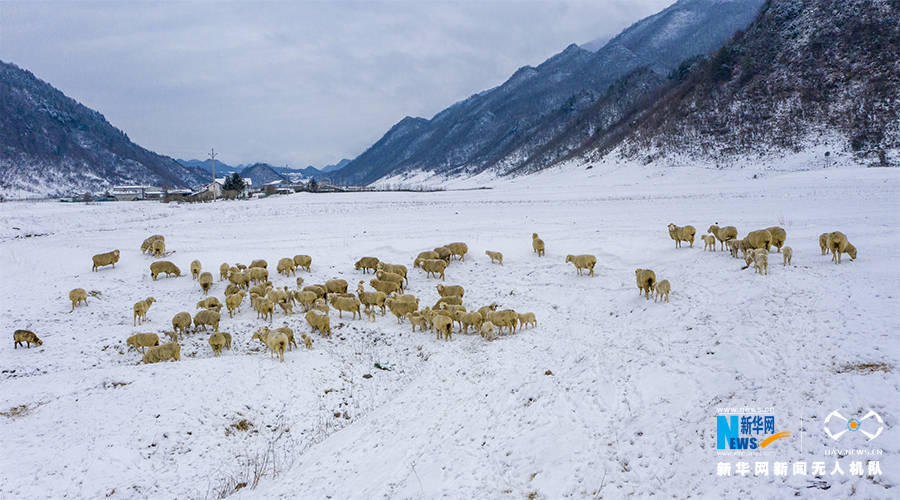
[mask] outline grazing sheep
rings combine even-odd
[[[265,344],[273,356],[277,354],[281,362],[284,362],[284,354],[289,343],[288,338],[284,333],[276,330],[269,333],[270,334],[266,337]]]
[[[377,270],[381,270],[389,273],[393,273],[402,276],[408,285],[407,269],[404,265],[399,265],[387,264],[383,262],[379,262],[377,266]]]
[[[646,293],[646,297],[649,301],[649,296],[653,289],[656,283],[656,275],[651,269],[635,269],[637,287],[639,288],[639,295],[642,293]]]
[[[363,270],[364,274],[369,270],[376,271],[377,267],[380,262],[378,258],[372,257],[362,257],[354,264],[355,270]]]
[[[400,284],[392,281],[386,281],[374,278],[370,280],[371,286],[378,291],[384,293],[388,295],[395,292],[400,291]]]
[[[249,288],[248,293],[260,296],[266,296],[272,291],[273,287],[271,282],[266,282],[262,283]]]
[[[449,341],[452,340],[452,319],[444,314],[436,314],[432,320],[433,328],[435,331],[438,339],[444,338]]]
[[[451,258],[455,256],[459,257],[460,261],[464,261],[465,256],[468,251],[467,243],[461,242],[454,242],[445,246],[450,250]]]
[[[227,297],[237,293],[242,292],[241,288],[233,283],[229,283],[226,287],[224,294]]]
[[[668,228],[670,238],[674,240],[676,248],[680,248],[682,240],[689,242],[691,249],[692,247],[696,232],[696,229],[690,225],[683,226],[683,227],[675,225],[674,223],[669,223]]]
[[[166,252],[165,240],[157,239],[152,242],[150,246],[149,253],[154,257],[162,257]]]
[[[233,318],[233,315],[237,310],[241,304],[245,296],[244,291],[239,291],[233,294],[226,297],[226,306],[229,313],[229,317]]]
[[[437,284],[436,286],[439,296],[443,297],[456,296],[463,298],[465,291],[463,287],[458,285],[449,285]]]
[[[458,296],[448,296],[444,297],[440,297],[435,304],[434,308],[440,308],[441,304],[454,305],[462,305],[462,298]]]
[[[133,309],[133,326],[140,324],[146,319],[146,315],[150,307],[156,300],[154,297],[149,297],[146,299],[138,302],[134,304]]]
[[[781,249],[785,242],[786,238],[786,231],[782,228],[778,226],[773,226],[765,229],[769,231],[772,237],[771,245],[777,247],[777,252],[781,253]]]
[[[261,297],[254,303],[258,313],[258,319],[261,318],[270,322],[273,320],[274,314],[274,302],[268,298],[263,298]]]
[[[576,268],[577,275],[582,275],[582,270],[585,269],[589,270],[589,274],[592,278],[594,275],[594,267],[596,264],[596,256],[584,254],[582,255],[570,255],[572,254],[566,256],[566,263],[573,263]]]
[[[752,231],[743,239],[746,250],[765,248],[764,249],[769,252],[773,239],[771,232],[765,229]]]
[[[717,224],[709,225],[708,233],[711,233],[721,244],[723,250],[725,244],[729,241],[736,240],[738,233],[736,227],[732,226],[719,227]]]
[[[37,346],[41,346],[43,344],[42,340],[37,337],[32,331],[20,329],[14,331],[14,349],[15,349],[24,342],[29,349],[32,343]]]
[[[327,303],[324,298],[317,298],[314,302],[312,306],[312,310],[314,310],[325,313],[330,313],[330,309]]]
[[[308,272],[310,272],[311,260],[311,256],[307,255],[295,255],[293,258],[296,267],[305,269]]]
[[[191,326],[192,320],[190,313],[186,312],[179,312],[173,317],[172,322],[173,328],[175,332],[183,337],[187,329]]]
[[[217,312],[212,310],[204,309],[195,314],[193,320],[195,329],[199,329],[201,326],[205,332],[207,326],[213,327],[214,331],[218,332],[219,328],[220,314]]]
[[[533,233],[532,238],[533,253],[537,253],[539,257],[545,255],[545,245],[543,240],[539,238],[538,233]]]
[[[294,291],[293,295],[295,300],[300,304],[304,306],[304,312],[308,311],[314,302],[318,297],[316,293],[312,291],[306,290],[301,290],[299,291]]]
[[[829,252],[828,245],[828,237],[830,233],[823,233],[818,237],[819,244],[821,251],[821,255],[825,255]]]
[[[342,312],[347,311],[352,313],[352,319],[356,319],[358,315],[361,320],[360,306],[361,302],[357,297],[352,295],[348,296],[343,296],[335,294],[330,297],[331,305],[339,311],[339,318],[342,318]]]
[[[717,249],[716,240],[716,236],[712,235],[701,235],[701,239],[704,243],[704,251],[716,251]]]
[[[326,295],[333,293],[346,293],[348,289],[348,284],[346,280],[340,279],[334,279],[326,281],[325,286]]]
[[[181,271],[175,264],[169,261],[156,261],[150,264],[150,273],[153,280],[157,280],[157,277],[164,272],[167,276],[174,274],[177,278],[181,276]]]
[[[264,348],[264,353],[267,349],[266,345],[265,340],[269,334],[271,330],[267,326],[263,326],[258,328],[251,337],[251,340],[258,339],[262,343]]]
[[[491,259],[491,263],[492,263],[496,262],[503,266],[503,254],[500,252],[486,250],[485,253]]]
[[[261,268],[266,269],[267,267],[267,261],[263,259],[254,259],[249,266],[249,268]]]
[[[514,310],[508,309],[507,310],[495,311],[488,314],[487,320],[497,328],[499,334],[502,334],[504,326],[507,328],[507,333],[515,333],[517,328],[518,320],[518,315]]]
[[[532,312],[528,312],[526,313],[520,313],[518,316],[520,325],[524,330],[527,326],[536,327],[537,324],[535,314]]]
[[[193,260],[190,265],[190,270],[193,280],[197,280],[202,269],[201,262],[198,260]]]
[[[140,349],[142,353],[145,353],[145,348],[150,347],[159,346],[160,344],[158,335],[151,333],[138,333],[127,338],[126,343],[129,349],[132,347],[136,350]]]
[[[669,280],[661,280],[656,284],[655,289],[655,296],[654,301],[656,302],[658,299],[665,298],[665,302],[669,303],[669,294],[671,290],[671,286]]]
[[[386,293],[379,291],[370,292],[364,290],[364,282],[360,281],[358,285],[357,294],[360,301],[366,308],[377,307],[381,310],[383,317],[386,313],[386,307],[385,302],[387,297]]]
[[[409,295],[399,296],[394,295],[389,297],[384,301],[387,307],[397,318],[399,323],[401,323],[403,318],[408,314],[417,310],[418,308],[418,299],[408,299]]]
[[[438,254],[438,259],[443,260],[449,264],[449,262],[452,256],[452,253],[448,247],[442,246],[443,247],[438,247],[433,250]]]
[[[204,294],[207,295],[213,283],[213,275],[208,272],[203,272],[198,276],[198,281]]]
[[[228,278],[228,276],[230,273],[230,268],[229,264],[225,263],[224,263],[220,265],[220,281],[223,281]]]
[[[174,342],[164,344],[149,348],[142,358],[142,363],[147,364],[167,361],[173,359],[176,361],[180,361],[180,345]]]
[[[467,334],[470,326],[472,327],[474,331],[478,331],[483,323],[483,318],[481,314],[477,311],[473,311],[462,314],[461,319],[461,326],[463,334]]]
[[[212,349],[215,357],[219,356],[223,348],[225,348],[227,343],[226,339],[224,334],[219,332],[214,332],[209,336],[208,342]]]
[[[268,272],[266,268],[262,267],[250,267],[248,271],[250,280],[255,283],[260,283],[268,281]]]
[[[283,258],[278,261],[277,266],[277,272],[286,276],[292,275],[296,274],[296,266],[292,258]]]
[[[249,273],[244,271],[239,271],[237,272],[233,272],[229,274],[228,278],[231,283],[243,289],[248,289],[251,281]]]
[[[220,312],[222,305],[216,297],[209,297],[202,300],[197,303],[197,309],[206,309],[215,310],[216,312]]]
[[[330,318],[327,312],[324,313],[313,309],[306,313],[305,318],[307,322],[312,328],[313,334],[317,329],[322,336],[331,336],[330,322]]]
[[[481,314],[483,318],[487,318],[488,314],[491,312],[496,310],[498,306],[496,303],[492,303],[492,304],[479,308],[478,311]]]
[[[179,338],[177,332],[173,331],[164,331],[163,334],[167,336],[171,341],[172,342],[178,342]]]
[[[827,241],[828,247],[832,254],[832,262],[839,264],[841,263],[841,254],[846,253],[850,256],[851,260],[855,260],[857,256],[857,250],[848,240],[844,233],[837,231],[829,234]]]
[[[317,298],[323,298],[326,294],[326,288],[322,285],[309,285],[303,288],[304,291],[311,291],[317,294]]]
[[[481,326],[480,330],[480,334],[484,339],[489,341],[494,340],[495,336],[494,335],[494,324],[489,321],[484,321]]]
[[[768,274],[768,252],[757,249],[753,257],[753,263],[755,271],[761,274]]]
[[[75,288],[69,292],[69,298],[72,304],[72,307],[70,311],[73,311],[76,306],[80,303],[83,302],[86,307],[87,305],[87,293],[85,289],[81,288]]]
[[[313,340],[312,339],[308,334],[302,332],[301,336],[301,340],[303,341],[305,348],[309,350],[312,349],[313,344]]]
[[[120,253],[118,249],[109,252],[95,255],[92,258],[93,265],[92,267],[92,271],[98,271],[98,268],[110,265],[114,268],[119,259]]]
[[[441,258],[438,253],[434,251],[425,251],[420,253],[419,253],[414,262],[414,267],[421,267],[422,263],[426,260],[433,260]]]
[[[288,350],[292,350],[294,348],[298,347],[295,339],[293,330],[287,326],[283,326],[273,330],[274,332],[278,332],[283,334],[287,337],[288,341],[287,348]]]
[[[429,259],[431,260],[426,260],[421,263],[422,269],[426,271],[426,276],[431,276],[436,277],[439,275],[441,280],[445,279],[444,271],[447,266],[447,261],[440,259]]]
[[[404,289],[405,278],[402,275],[383,270],[376,270],[376,278],[383,281],[391,281],[397,283],[399,287],[399,291],[402,293]]]
[[[165,239],[163,235],[156,234],[158,235],[153,235],[144,240],[141,246],[141,253],[146,253],[150,252],[153,241],[157,240],[161,240],[164,242]]]
[[[792,254],[792,249],[790,246],[786,246],[782,248],[783,258],[783,266],[786,266],[791,264]]]

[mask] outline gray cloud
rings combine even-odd
[[[454,102],[501,83],[521,65],[535,65],[570,44],[613,35],[637,20],[664,8],[672,0],[576,0],[572,1],[336,2],[0,2],[0,58],[25,68],[91,108],[97,109],[138,143],[163,154],[184,158],[203,157],[211,146],[221,151],[221,160],[231,163],[266,161],[300,167],[310,164],[322,165],[359,154],[405,115],[430,117]]]

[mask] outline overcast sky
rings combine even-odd
[[[405,115],[430,117],[454,102],[501,83],[522,65],[535,65],[569,45],[614,35],[632,23],[664,8],[675,0],[508,1],[280,2],[14,2],[0,0],[0,59],[19,65],[87,106],[97,110],[140,145],[171,157],[202,158],[214,146],[223,162],[234,164],[262,161],[295,167],[320,166],[360,154]]]

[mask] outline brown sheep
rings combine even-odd
[[[389,295],[400,290],[400,284],[396,283],[396,282],[380,280],[376,278],[370,280],[371,286],[378,291]]]
[[[253,260],[249,266],[249,268],[261,268],[266,269],[267,267],[267,261],[263,259],[255,259],[257,260]]]
[[[786,240],[786,231],[782,228],[778,226],[773,226],[765,229],[769,231],[772,237],[771,245],[776,247],[779,254],[781,249],[784,244]]]
[[[226,306],[229,313],[229,317],[233,317],[234,312],[236,312],[242,302],[245,295],[243,291],[237,291],[239,292],[226,296]]]
[[[310,271],[311,261],[311,257],[308,255],[296,255],[292,258],[296,267],[305,269],[308,273]]]
[[[404,284],[405,280],[402,275],[382,270],[376,270],[376,279],[384,281],[391,281],[397,283],[399,287],[399,291],[402,293],[404,289]]]
[[[724,250],[726,242],[736,239],[738,234],[736,227],[732,226],[725,226],[720,228],[716,222],[716,224],[710,225],[707,232],[710,233],[721,243],[721,248]]]
[[[203,272],[198,276],[198,281],[205,296],[209,294],[208,293],[213,283],[213,275],[208,272]]]
[[[639,288],[639,295],[645,292],[647,300],[654,288],[656,283],[656,276],[653,270],[645,269],[639,269],[641,268],[635,270],[637,287]]]
[[[819,236],[818,240],[821,252],[821,255],[825,255],[829,252],[827,240],[830,233],[823,233]]]
[[[423,251],[425,252],[420,252],[414,261],[414,267],[421,267],[422,263],[426,260],[430,260],[439,259],[440,257],[438,253],[434,251]]]
[[[449,317],[441,313],[434,316],[432,320],[433,328],[435,331],[438,339],[444,338],[449,341],[452,340],[452,319]]]
[[[142,323],[146,318],[147,313],[150,307],[156,300],[154,297],[149,297],[146,299],[138,302],[134,304],[133,309],[133,326]]]
[[[342,318],[342,312],[345,310],[352,313],[352,319],[356,319],[358,315],[361,320],[360,305],[360,301],[357,297],[352,295],[348,296],[344,296],[335,294],[330,295],[330,301],[332,306],[339,311],[339,318]]]
[[[429,260],[422,261],[422,269],[426,271],[426,276],[431,276],[435,277],[439,276],[441,280],[445,280],[445,276],[444,272],[447,266],[447,261],[440,259],[433,259]]]
[[[443,247],[438,247],[433,250],[438,254],[438,259],[443,260],[449,264],[449,262],[452,256],[452,253],[448,247],[442,246]]]
[[[202,300],[197,303],[197,309],[209,309],[217,311],[215,312],[220,312],[222,305],[216,297],[209,297]]]
[[[386,293],[379,291],[370,292],[364,290],[364,281],[359,281],[357,294],[360,301],[366,308],[377,307],[381,310],[383,317],[386,313],[386,307],[385,302],[387,297]]]
[[[296,273],[296,266],[292,258],[283,258],[278,261],[277,266],[277,272],[286,276],[295,275]]]
[[[346,280],[340,279],[334,279],[330,280],[327,280],[325,284],[326,295],[333,293],[346,293],[348,289],[348,284]]]
[[[190,265],[190,271],[192,276],[192,280],[197,280],[199,276],[202,269],[201,262],[198,260],[193,260]]]
[[[142,358],[142,363],[147,364],[167,361],[173,359],[176,361],[180,361],[180,344],[173,342],[172,342],[149,348]]]
[[[181,271],[175,264],[169,261],[156,261],[150,264],[150,273],[153,280],[157,280],[157,277],[164,272],[167,276],[174,274],[177,278],[181,276]]]
[[[587,269],[589,272],[589,276],[594,277],[594,268],[596,264],[596,257],[592,255],[570,255],[572,254],[566,256],[566,263],[572,263],[576,266],[577,275],[583,275],[583,269]]]
[[[183,337],[187,329],[191,326],[192,320],[190,313],[186,312],[179,312],[173,317],[172,322],[173,328],[175,332]]]
[[[654,302],[664,297],[666,303],[670,302],[669,301],[669,294],[671,290],[671,286],[668,280],[661,280],[656,284],[655,289],[655,295]]]
[[[74,309],[79,303],[83,302],[86,307],[88,305],[87,298],[87,293],[85,289],[81,288],[77,288],[69,291],[69,298],[72,304],[72,307],[70,311],[74,311]]]
[[[229,264],[225,263],[224,263],[220,265],[220,281],[227,279],[230,273],[230,268]]]
[[[119,259],[120,255],[120,251],[117,249],[110,252],[94,255],[92,258],[93,265],[92,267],[92,271],[98,271],[98,268],[110,265],[114,268]]]
[[[220,315],[215,311],[204,309],[195,314],[193,320],[195,328],[199,329],[201,326],[205,332],[207,326],[213,327],[214,331],[218,332],[219,330]]]
[[[139,333],[128,337],[126,343],[129,349],[132,347],[136,350],[140,349],[143,355],[146,347],[152,347],[160,345],[159,339],[158,335],[151,333]]]
[[[500,252],[486,250],[485,253],[491,259],[491,263],[492,263],[496,262],[503,266],[503,254]]]
[[[354,264],[355,270],[363,270],[364,274],[369,270],[376,271],[377,267],[380,262],[378,258],[372,257],[362,257]]]
[[[545,245],[543,240],[539,238],[538,233],[533,233],[532,238],[533,253],[537,253],[539,257],[546,255],[545,254]]]
[[[451,251],[451,258],[454,256],[458,256],[460,261],[464,261],[466,253],[468,252],[468,248],[465,242],[453,242],[445,246]]]
[[[402,265],[398,265],[388,264],[383,262],[379,262],[377,266],[377,270],[381,270],[389,273],[393,273],[402,276],[408,285],[407,268]]]
[[[33,344],[40,347],[43,343],[42,340],[37,337],[32,331],[20,329],[14,331],[14,349],[15,349],[24,342],[27,348],[30,348],[32,343]]]
[[[682,240],[689,242],[691,248],[692,248],[696,232],[696,229],[690,225],[683,226],[683,227],[675,225],[674,223],[668,224],[668,231],[671,239],[675,240],[675,247],[680,249]]]
[[[328,314],[312,309],[306,313],[305,318],[307,322],[312,328],[313,334],[317,329],[322,336],[331,336],[330,319]]]
[[[164,241],[165,239],[163,235],[157,235],[153,235],[144,240],[141,246],[141,253],[146,253],[150,252],[153,241],[160,240]]]
[[[837,231],[829,234],[827,241],[828,247],[832,254],[832,262],[839,264],[841,263],[841,254],[846,253],[850,256],[851,260],[855,260],[857,256],[857,250],[848,240],[844,233]]]
[[[463,287],[458,285],[448,285],[438,284],[436,286],[439,296],[444,297],[453,296],[457,296],[461,298],[464,296],[465,291]]]
[[[498,334],[502,334],[502,329],[506,326],[508,334],[516,332],[518,321],[518,314],[513,310],[508,309],[504,310],[490,312],[487,317],[487,320],[497,328]]]
[[[765,248],[764,249],[769,252],[773,239],[771,233],[765,229],[752,231],[743,239],[746,250]]]

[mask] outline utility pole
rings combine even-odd
[[[213,182],[212,186],[214,201],[216,198],[216,189],[215,184],[216,186],[215,165],[215,160],[216,154],[213,148],[209,154],[212,164],[212,170]]]

